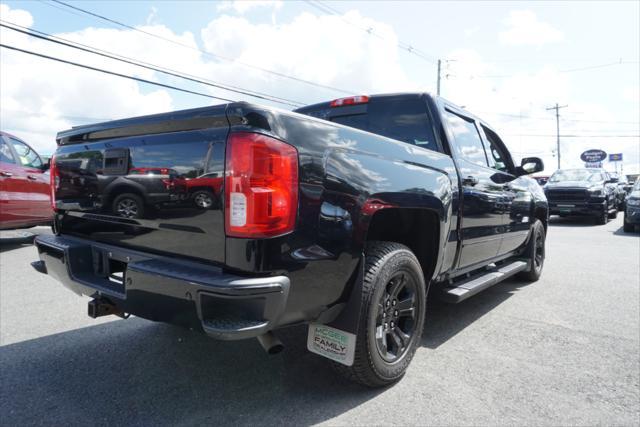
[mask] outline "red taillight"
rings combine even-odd
[[[351,105],[363,104],[368,103],[370,97],[362,95],[364,96],[355,96],[338,99],[331,101],[330,107],[337,107]]]
[[[53,155],[50,160],[50,167],[49,171],[50,175],[50,200],[51,206],[54,211],[56,210],[56,191],[59,187],[60,183],[60,180],[58,172],[55,161],[55,155]]]
[[[294,147],[276,139],[260,134],[244,132],[236,132],[229,136],[226,152],[225,195],[225,223],[226,235],[233,237],[255,238],[272,237],[284,234],[293,230],[297,214],[298,192],[298,164],[297,151]]]

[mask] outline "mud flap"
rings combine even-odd
[[[351,291],[349,298],[341,311],[336,318],[325,325],[317,323],[313,323],[309,325],[307,345],[309,351],[323,356],[340,363],[350,366],[353,364],[353,360],[361,315],[362,305],[362,284],[364,273],[364,254],[358,265],[358,272]]]

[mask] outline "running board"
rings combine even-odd
[[[488,271],[481,276],[472,278],[462,282],[454,287],[445,287],[442,292],[441,298],[445,301],[452,303],[458,303],[524,270],[528,269],[528,263],[524,261],[514,261],[512,263],[498,267],[496,269]]]

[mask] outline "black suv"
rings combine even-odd
[[[597,224],[606,224],[610,217],[615,218],[617,214],[618,201],[614,181],[604,169],[596,169],[587,168],[583,169],[559,169],[550,178],[544,189],[549,205],[549,211],[551,215],[567,216],[574,215],[594,216]]]

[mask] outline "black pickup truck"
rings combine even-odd
[[[78,294],[90,296],[90,316],[133,314],[143,318],[183,325],[222,340],[256,337],[270,354],[283,348],[273,331],[286,325],[309,324],[307,348],[334,361],[334,365],[349,378],[370,386],[381,386],[401,379],[419,344],[424,326],[427,294],[457,303],[513,275],[532,282],[539,278],[544,264],[548,206],[541,187],[526,175],[544,169],[540,158],[527,158],[517,167],[497,133],[485,122],[444,99],[426,94],[396,94],[345,98],[288,112],[241,102],[78,127],[59,133],[51,171],[53,202],[55,210],[54,235],[36,238],[40,260],[32,264],[38,271],[47,273]],[[212,174],[222,177],[220,203],[208,207],[162,204],[135,217],[120,215],[112,209],[115,190],[105,194],[71,179],[69,164],[88,164],[67,159],[90,159],[103,165],[83,172],[95,180],[111,180],[102,173],[125,177],[137,168],[165,168],[176,172],[176,178]],[[131,186],[131,198],[146,199]]]

